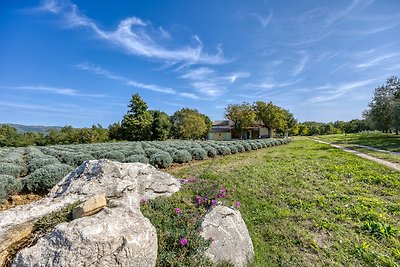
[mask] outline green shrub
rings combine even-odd
[[[231,149],[230,151],[229,147],[223,146],[219,146],[218,148],[217,146],[217,151],[219,155],[223,155],[223,156],[231,154]]]
[[[194,160],[203,160],[207,158],[207,153],[204,149],[200,148],[191,148],[189,151],[189,152]]]
[[[178,150],[178,149],[170,147],[169,148],[165,148],[164,151],[167,152],[173,157],[173,156]]]
[[[207,152],[207,156],[212,158],[216,156],[218,153],[216,149],[211,146],[204,146],[203,149]]]
[[[257,144],[256,144],[252,142],[248,144],[250,145],[252,150],[257,150],[258,148]]]
[[[22,188],[21,182],[14,177],[10,175],[1,174],[0,177],[0,203],[2,202],[3,198],[7,196],[8,195],[14,194],[19,192]]]
[[[242,145],[244,147],[245,151],[249,151],[253,149],[252,148],[248,142],[243,142]]]
[[[143,146],[139,146],[139,145],[135,147],[130,151],[132,152],[131,155],[136,154],[144,155],[145,154],[145,150],[141,147]]]
[[[30,161],[29,162],[27,166],[28,172],[29,173],[31,173],[40,168],[44,166],[49,165],[60,163],[55,157],[51,156],[47,156],[43,158],[37,158]]]
[[[23,167],[14,163],[2,162],[0,162],[0,174],[10,175],[11,176],[15,177],[22,176],[26,171],[27,170]]]
[[[116,151],[110,151],[106,153],[105,153],[100,156],[101,159],[105,159],[114,160],[119,162],[123,162],[125,160],[125,156],[122,152]]]
[[[43,167],[39,169],[27,176],[23,179],[23,183],[24,187],[33,192],[40,191],[45,191],[50,189],[54,186],[66,175],[74,169],[70,166],[65,164],[54,164],[52,165],[48,165]]]
[[[94,157],[94,158],[99,159],[102,157],[100,156],[108,152],[110,150],[106,149],[98,149],[100,150],[95,150],[89,153]]]
[[[156,148],[146,148],[145,151],[146,156],[149,158],[153,155],[161,152],[165,152],[160,149]]]
[[[192,156],[191,155],[188,151],[184,150],[176,150],[175,153],[172,154],[173,162],[179,163],[183,163],[188,162],[192,160]]]
[[[75,167],[80,166],[83,162],[87,160],[91,160],[96,159],[90,154],[77,153],[69,152],[64,152],[59,158],[59,159],[61,163]]]
[[[235,154],[239,151],[238,150],[235,145],[228,145],[229,149],[231,150],[231,154]]]
[[[245,149],[243,145],[239,144],[235,144],[237,151],[238,152],[240,153],[245,151]]]
[[[149,163],[154,166],[161,168],[165,168],[172,164],[173,160],[173,159],[169,153],[162,151],[152,155],[151,156],[149,160]]]
[[[148,164],[149,163],[149,159],[144,155],[132,155],[130,156],[126,158],[125,158],[124,162],[126,163],[130,163],[137,162]]]

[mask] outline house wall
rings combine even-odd
[[[209,136],[209,140],[229,140],[233,139],[231,137],[231,133],[229,132],[210,132]]]
[[[268,128],[260,127],[259,129],[259,133],[261,137],[265,138],[268,137]]]

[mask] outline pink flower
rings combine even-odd
[[[214,198],[211,202],[212,207],[213,206],[216,206],[217,204],[217,202]]]
[[[200,196],[196,196],[198,204],[204,203],[203,202],[203,198]]]
[[[239,208],[241,204],[238,200],[235,204],[236,207]]]
[[[220,189],[220,192],[221,194],[226,192],[226,187],[225,189],[224,187]]]
[[[186,238],[182,238],[180,241],[180,242],[182,246],[186,246],[188,242]]]
[[[217,198],[221,198],[225,197],[225,193],[221,193],[217,195]]]
[[[175,212],[176,214],[180,214],[181,213],[181,209],[179,208],[175,208]]]

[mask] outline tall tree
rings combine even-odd
[[[266,103],[262,101],[257,101],[255,104],[254,109],[255,109],[258,120],[262,121],[264,124],[268,129],[268,135],[271,139],[272,135],[274,129],[286,129],[287,127],[287,115],[285,111],[281,108],[275,105],[271,102]]]
[[[168,139],[170,135],[171,131],[171,127],[172,125],[170,121],[170,117],[164,112],[156,110],[151,110],[150,113],[152,115],[151,136],[151,140],[158,140],[163,141]]]
[[[205,115],[200,113],[195,109],[184,108],[178,111],[177,111],[171,116],[172,130],[172,134],[174,138],[183,139],[200,139],[206,137],[210,129],[210,119]]]
[[[385,84],[378,87],[374,89],[374,95],[371,101],[368,106],[370,108],[366,110],[363,113],[364,118],[372,124],[373,128],[384,132],[388,132],[392,129],[399,130],[398,119],[396,118],[398,101],[400,100],[400,80],[397,76],[393,76],[388,78]]]
[[[130,141],[134,141],[151,140],[151,133],[152,117],[150,113],[147,109],[148,107],[146,103],[142,100],[139,94],[134,94],[132,97],[128,106],[130,108],[127,113],[123,118],[121,125],[122,130],[124,139]]]
[[[285,115],[285,122],[284,124],[285,128],[283,129],[286,137],[287,135],[288,137],[288,132],[293,133],[293,130],[297,124],[297,121],[292,113],[287,110],[283,109],[283,111]]]
[[[250,103],[244,102],[241,104],[229,104],[225,110],[225,117],[230,120],[233,121],[235,129],[240,132],[240,137],[243,138],[243,129],[250,127],[254,125],[256,121],[256,114],[253,108]]]

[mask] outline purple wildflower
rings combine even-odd
[[[240,208],[241,204],[238,200],[235,204],[236,207],[239,208]]]
[[[212,207],[213,206],[216,206],[217,204],[217,202],[214,198],[211,202]]]
[[[186,238],[182,238],[180,241],[180,242],[182,246],[186,246],[188,242]]]
[[[198,204],[202,204],[203,202],[203,198],[202,197],[197,195],[196,197],[197,199]]]
[[[175,208],[175,212],[176,214],[180,214],[181,213],[181,209],[179,208]]]

